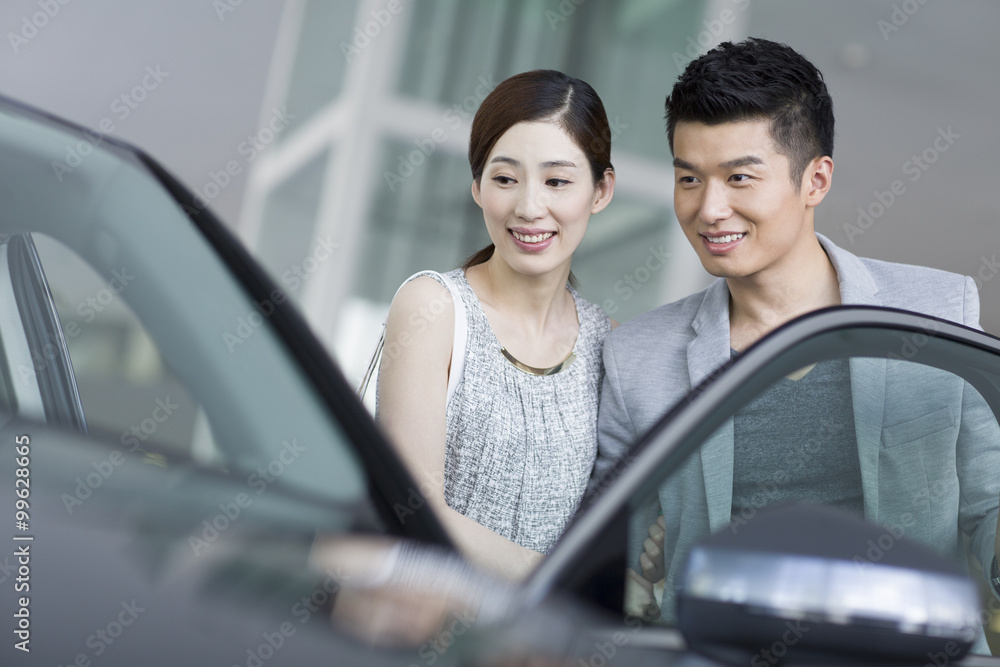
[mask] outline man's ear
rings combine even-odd
[[[816,207],[825,197],[832,185],[832,176],[834,165],[832,158],[828,156],[813,158],[807,167],[803,175],[803,184],[806,196],[806,205]]]
[[[481,195],[480,188],[480,184],[478,179],[473,179],[471,190],[473,198],[477,204],[482,208]]]
[[[595,214],[603,210],[609,204],[613,197],[615,184],[615,172],[611,168],[606,169],[602,178],[596,185],[595,200],[591,210],[591,214]]]

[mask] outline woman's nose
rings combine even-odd
[[[543,216],[545,211],[544,199],[545,195],[538,186],[530,184],[524,184],[519,190],[518,196],[515,208],[515,215],[520,218],[526,220],[534,220]]]

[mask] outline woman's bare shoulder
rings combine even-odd
[[[405,283],[398,291],[391,304],[387,320],[387,333],[391,336],[407,335],[422,338],[428,336],[446,343],[449,350],[452,337],[443,335],[452,331],[454,327],[454,306],[451,293],[446,287],[431,276],[420,276]]]

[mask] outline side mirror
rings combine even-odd
[[[737,531],[725,529],[692,548],[678,589],[678,626],[693,649],[725,661],[758,666],[796,658],[871,658],[926,662],[928,656],[945,655],[954,662],[966,654],[982,631],[978,590],[968,576],[956,565],[926,547],[841,510],[822,505],[794,504],[769,507]],[[869,557],[873,545],[886,545],[892,536],[892,545],[881,550],[876,563]]]

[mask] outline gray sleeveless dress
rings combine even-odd
[[[505,358],[483,310],[461,268],[446,274],[460,290],[465,307],[468,330],[463,375],[447,406],[445,471],[445,498],[450,507],[524,547],[547,553],[574,514],[590,477],[597,451],[597,412],[603,372],[602,347],[611,323],[600,307],[581,298],[571,287],[580,326],[574,349],[576,358],[569,366],[551,375],[541,376],[522,371]]]

